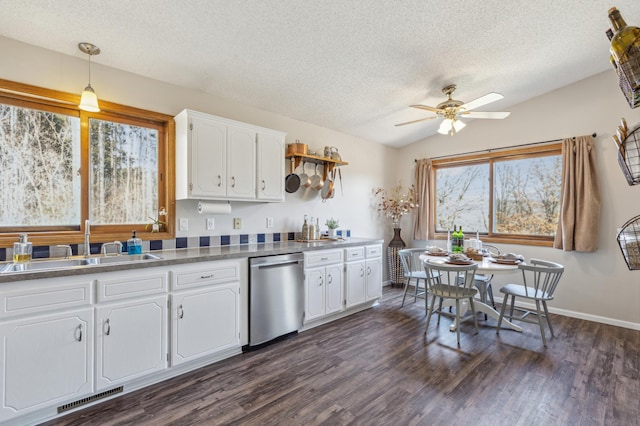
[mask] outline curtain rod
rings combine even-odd
[[[501,148],[491,149],[479,150],[463,153],[450,155],[446,155],[435,157],[429,158],[432,160],[456,156],[460,156],[473,154],[485,152],[490,152],[505,149],[517,148],[521,147],[530,146],[549,143],[562,141],[564,139],[555,139],[551,140],[524,144]],[[595,138],[597,135],[596,131],[591,136]],[[414,163],[417,163],[418,159],[414,159]]]

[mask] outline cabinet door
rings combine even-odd
[[[346,307],[348,308],[365,302],[366,298],[365,293],[366,292],[365,285],[366,280],[365,261],[352,262],[346,263],[346,275],[345,279],[346,285]]]
[[[366,299],[371,300],[379,298],[382,296],[382,258],[376,258],[374,259],[370,259],[366,261]]]
[[[256,157],[257,165],[257,198],[261,200],[276,201],[284,201],[284,182],[285,178],[284,171],[284,137],[263,133],[257,133],[257,153]]]
[[[96,386],[98,390],[166,368],[167,346],[166,348],[167,295],[98,307],[96,311]]]
[[[256,199],[255,187],[256,165],[255,161],[256,155],[256,132],[251,129],[229,125],[227,128],[227,148],[228,152],[227,163],[227,198]]]
[[[226,145],[226,125],[211,119],[193,116],[189,119],[191,124],[190,135],[191,152],[190,183],[190,196],[194,198],[222,197],[226,196],[226,160],[227,156]]]
[[[93,309],[87,308],[62,314],[45,315],[0,323],[0,367],[3,371],[0,375],[0,424],[4,420],[39,408],[48,407],[91,393],[93,389]]]
[[[227,349],[240,346],[240,308],[239,283],[235,282],[201,290],[187,291],[172,296],[171,310],[172,324],[172,366],[203,356],[212,354]]]
[[[342,311],[344,298],[343,295],[343,273],[342,264],[338,265],[326,266],[326,291],[325,314],[329,314]]]
[[[305,272],[305,322],[318,318],[323,316],[325,311],[325,267],[318,267],[320,268],[306,269]]]

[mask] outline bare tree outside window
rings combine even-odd
[[[0,104],[0,227],[50,226],[77,226],[80,222],[81,182],[77,172],[80,167],[80,121],[79,117],[9,105]]]
[[[470,233],[477,232],[494,236],[554,237],[559,217],[561,184],[562,180],[562,159],[558,151],[546,151],[542,153],[507,155],[492,154],[483,159],[475,158],[467,162],[460,161],[435,166],[435,232],[446,232],[456,226],[462,226],[463,230]]]
[[[134,224],[147,222],[149,218],[157,216],[158,204],[158,131],[154,129],[90,118],[90,150],[91,166],[90,215],[94,224]]]

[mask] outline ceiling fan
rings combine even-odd
[[[442,117],[444,118],[437,132],[441,134],[448,134],[452,135],[459,131],[466,126],[459,118],[464,117],[486,119],[503,119],[509,116],[511,112],[490,112],[470,111],[472,110],[498,100],[503,99],[503,95],[493,92],[466,103],[458,100],[452,99],[452,95],[456,88],[455,84],[445,86],[441,91],[448,96],[448,99],[434,107],[423,105],[411,105],[411,107],[426,110],[436,113],[437,115],[394,125],[401,126]]]

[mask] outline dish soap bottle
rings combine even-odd
[[[17,263],[22,262],[27,262],[31,261],[32,257],[32,243],[28,241],[28,237],[27,234],[20,234],[18,242],[14,243],[13,248],[13,262]]]
[[[309,231],[308,220],[307,215],[304,215],[304,222],[302,228],[301,239],[304,240],[309,240]]]
[[[131,255],[142,254],[142,240],[136,236],[136,231],[134,230],[132,234],[132,238],[130,238],[127,242],[127,251],[128,255]]]

